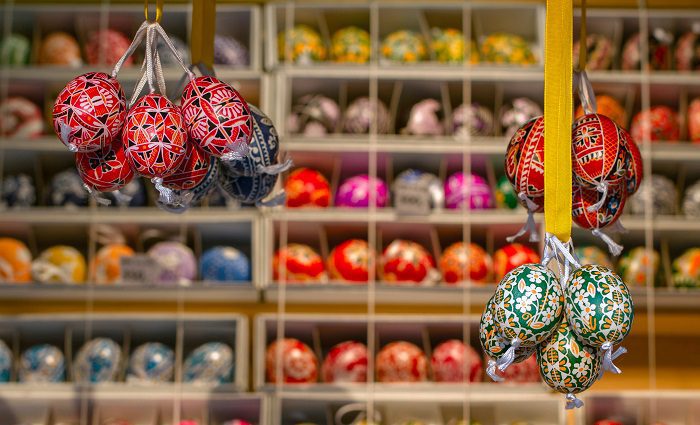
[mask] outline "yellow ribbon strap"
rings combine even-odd
[[[156,11],[155,22],[160,23],[162,18],[164,0],[157,0],[156,3]],[[149,0],[144,0],[144,12],[146,21],[150,21],[149,14]]]
[[[214,42],[216,22],[216,0],[194,0],[192,11],[191,42],[191,64],[198,64],[202,63],[211,69],[214,61]]]
[[[572,188],[571,155],[572,91],[572,59],[573,23],[572,0],[547,0],[545,47],[544,94],[545,145],[544,150],[545,176],[545,227],[547,232],[556,236],[563,242],[570,240],[571,230]]]

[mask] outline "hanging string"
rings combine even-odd
[[[507,242],[512,243],[520,237],[529,232],[529,242],[539,242],[539,235],[538,235],[534,218],[534,212],[538,209],[538,205],[533,202],[524,192],[518,192],[518,199],[525,203],[528,216],[525,224],[513,235],[506,237]]]
[[[596,190],[601,193],[599,196],[599,200],[594,204],[587,207],[587,212],[597,212],[605,203],[607,199],[608,191],[609,186],[607,182],[602,182],[596,186]]]
[[[608,247],[609,252],[614,256],[619,256],[622,251],[623,247],[622,245],[616,243],[610,236],[605,233],[600,229],[593,229],[592,232],[593,235],[601,239]]]
[[[622,371],[613,363],[615,359],[627,352],[626,348],[620,346],[617,350],[613,351],[613,344],[609,341],[604,343],[601,347],[601,354],[603,359],[601,368],[599,374],[598,379],[601,379],[605,372],[610,372],[616,374],[622,373]]]
[[[502,357],[497,360],[496,365],[499,371],[503,372],[514,362],[515,358],[515,353],[518,348],[520,348],[521,343],[520,339],[516,337],[511,340],[510,346],[503,355]]]
[[[291,158],[286,158],[284,161],[278,164],[274,164],[267,166],[258,165],[256,169],[256,173],[259,174],[278,175],[288,170],[293,166],[293,162]]]
[[[98,191],[94,190],[87,185],[88,184],[83,183],[83,187],[88,193],[99,205],[108,206],[112,203],[111,202],[110,200],[102,196],[102,194]]]
[[[569,393],[570,394],[566,394],[566,409],[569,410],[583,407],[584,403],[573,394]]]
[[[504,378],[500,376],[496,373],[497,363],[497,362],[492,359],[490,359],[487,364],[486,372],[492,380],[496,382],[500,382],[504,381]]]

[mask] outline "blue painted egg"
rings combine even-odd
[[[258,174],[251,177],[241,176],[232,176],[226,169],[222,168],[219,178],[219,185],[228,195],[244,204],[253,204],[266,198],[273,190],[277,180],[278,176],[269,174]]]
[[[205,251],[200,260],[200,276],[202,280],[231,282],[232,281],[250,281],[251,275],[250,261],[244,253],[233,247],[226,247],[218,246]]]
[[[9,348],[4,341],[0,340],[0,382],[9,382],[11,375],[12,365],[12,361],[13,357],[12,352]]]
[[[61,382],[64,380],[65,368],[65,362],[63,354],[60,349],[52,345],[46,344],[39,344],[28,348],[21,356],[19,368],[19,382]]]
[[[174,368],[174,351],[162,343],[146,343],[137,347],[131,355],[129,363],[129,369],[128,380],[132,381],[161,382],[166,382],[172,380]]]
[[[75,168],[63,171],[55,175],[50,181],[48,194],[49,194],[48,204],[54,206],[79,207],[88,206],[89,196],[88,192],[84,189],[82,180]]]
[[[5,176],[2,181],[0,206],[12,208],[25,208],[30,207],[36,204],[36,189],[33,178],[29,175],[23,173],[21,174]]]
[[[249,104],[250,109],[253,120],[253,128],[252,137],[249,146],[249,155],[239,160],[229,161],[221,161],[225,169],[226,167],[231,175],[252,176],[260,172],[260,167],[268,167],[277,163],[279,144],[279,137],[277,132],[271,119],[267,116],[258,108]]]
[[[121,360],[121,348],[116,342],[108,338],[96,338],[84,344],[74,359],[74,377],[76,382],[87,383],[97,383],[115,381],[117,377]]]
[[[184,371],[183,380],[188,383],[207,384],[219,384],[231,382],[234,362],[233,351],[227,344],[216,342],[209,342],[200,346],[190,353],[184,364]]]

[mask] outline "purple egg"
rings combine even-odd
[[[369,207],[370,197],[370,190],[374,191],[375,206],[379,208],[387,206],[388,200],[388,188],[385,182],[377,178],[371,178],[365,174],[347,178],[340,186],[336,194],[335,201],[335,206],[340,207],[365,208]]]
[[[450,176],[445,183],[445,203],[447,208],[452,209],[457,209],[462,207],[463,203],[468,202],[469,208],[473,210],[484,209],[488,209],[493,207],[493,198],[490,187],[485,179],[480,176],[473,174],[468,175],[462,172],[457,172]]]
[[[158,285],[190,285],[196,276],[197,266],[197,262],[191,249],[182,243],[172,241],[158,242],[148,251],[148,255],[155,260],[160,268],[159,272],[154,283]]]

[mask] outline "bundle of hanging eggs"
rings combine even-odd
[[[639,148],[628,132],[607,116],[590,111],[576,120],[572,128],[572,218],[577,225],[592,232],[605,241],[613,254],[618,255],[622,249],[601,229],[615,229],[619,224],[618,220],[622,213],[627,198],[636,192],[643,178],[643,164]],[[528,223],[515,237],[530,231],[531,240],[536,238],[532,213],[544,212],[544,117],[540,116],[532,119],[519,128],[512,137],[507,148],[505,163],[506,175],[513,186],[520,201],[529,211]]]
[[[269,167],[277,163],[276,133],[270,120],[261,111],[250,107],[240,93],[228,84],[212,76],[196,77],[183,63],[179,54],[158,22],[145,22],[137,32],[131,46],[117,63],[111,75],[100,72],[90,72],[73,78],[59,94],[53,107],[53,124],[59,139],[75,154],[76,166],[86,190],[101,203],[109,203],[99,193],[118,192],[137,175],[149,178],[159,192],[158,206],[169,211],[180,212],[209,195],[219,183],[221,169],[254,167],[251,173],[245,177],[264,179],[265,169],[258,175],[256,166],[261,162]],[[181,95],[181,106],[176,105],[166,97],[158,50],[158,45],[168,47],[190,78]],[[121,85],[116,77],[120,67],[145,38],[146,42],[145,72],[128,105]],[[245,193],[229,193],[234,198],[250,198],[251,192],[256,190],[253,203],[270,194],[272,186],[263,190],[248,181]],[[249,144],[265,144],[262,154],[258,148],[255,155],[249,155]],[[225,180],[233,187],[240,174],[227,173]],[[150,93],[140,96],[147,80]]]

